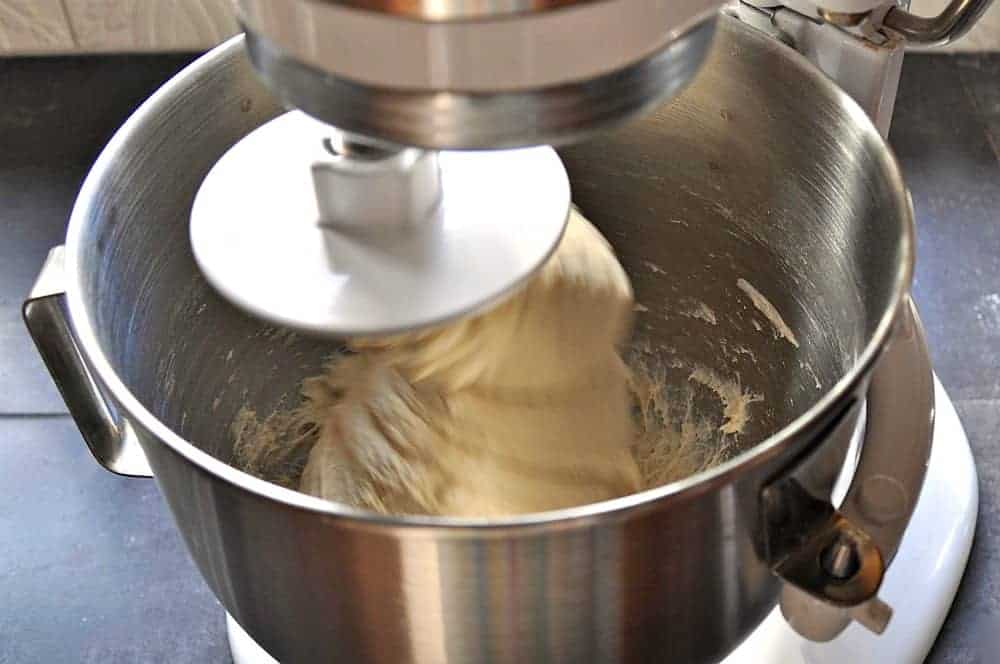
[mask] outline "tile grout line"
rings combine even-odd
[[[0,413],[0,421],[7,420],[31,420],[54,419],[61,419],[72,418],[69,412],[22,412],[20,413]]]
[[[80,41],[77,36],[75,27],[65,0],[60,0],[59,4],[65,19],[70,38],[77,49],[81,47]]]

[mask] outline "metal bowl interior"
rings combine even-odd
[[[781,445],[791,428],[848,389],[875,356],[909,283],[913,248],[909,203],[893,156],[861,110],[792,50],[723,15],[707,63],[689,88],[653,113],[613,133],[563,150],[576,203],[611,241],[632,278],[640,308],[629,356],[662,373],[667,388],[721,426],[724,403],[716,391],[690,378],[700,367],[762,399],[750,403],[750,420],[740,432],[716,437],[732,473],[765,448]],[[74,210],[67,245],[70,308],[74,325],[100,378],[119,403],[176,450],[217,475],[232,458],[232,419],[246,405],[262,416],[295,405],[300,380],[316,373],[335,348],[327,341],[301,337],[268,326],[239,312],[207,286],[191,257],[187,224],[194,194],[207,171],[236,140],[283,110],[256,79],[237,39],[199,60],[154,96],[113,139],[89,177]],[[755,305],[746,284],[768,300],[795,337],[780,334],[764,305]],[[644,501],[664,494],[665,489],[639,494]],[[711,475],[711,470],[686,482],[689,487]],[[297,494],[283,492],[280,499],[295,503]]]

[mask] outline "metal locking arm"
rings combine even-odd
[[[897,6],[889,9],[882,21],[883,27],[910,42],[916,43],[942,45],[950,43],[965,35],[992,3],[992,0],[953,0],[939,15],[932,17],[924,17],[913,14]]]
[[[899,546],[920,493],[932,444],[934,413],[934,390],[933,377],[921,324],[910,302],[899,314],[891,341],[878,361],[867,394],[868,412],[860,461],[846,497],[839,509],[809,491],[810,472],[825,461],[820,454],[799,462],[786,475],[776,479],[761,495],[768,526],[768,546],[775,573],[786,581],[781,598],[781,611],[791,626],[804,637],[821,643],[836,637],[853,619],[877,634],[885,630],[893,610],[876,597],[881,581]],[[849,414],[841,421],[852,428],[856,418]]]

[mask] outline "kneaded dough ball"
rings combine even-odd
[[[563,239],[545,266],[516,294],[484,313],[425,331],[374,340],[357,340],[351,345],[357,353],[336,360],[325,376],[308,386],[310,401],[331,404],[316,412],[320,436],[307,461],[300,488],[309,494],[385,513],[491,517],[570,507],[624,495],[640,489],[640,476],[630,448],[634,437],[627,390],[627,371],[617,351],[630,329],[633,299],[630,282],[608,243],[586,219],[573,209]]]

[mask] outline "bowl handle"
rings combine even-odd
[[[902,306],[889,342],[878,359],[867,392],[867,420],[859,462],[843,503],[838,510],[818,491],[810,490],[811,478],[823,475],[831,463],[820,448],[767,486],[762,494],[768,557],[775,573],[785,581],[780,607],[788,623],[802,635],[814,641],[830,641],[854,619],[878,634],[888,625],[893,610],[876,596],[886,569],[895,555],[916,504],[923,483],[932,443],[934,415],[934,382],[923,330],[911,301]],[[854,428],[864,402],[856,399],[831,425],[828,434],[836,435],[838,427]]]
[[[50,251],[29,297],[23,304],[22,313],[29,332],[41,356],[90,450],[99,463],[107,469],[121,475],[143,477],[153,476],[135,433],[126,421],[120,417],[102,393],[83,356],[68,317],[64,280],[64,246],[57,246]]]

